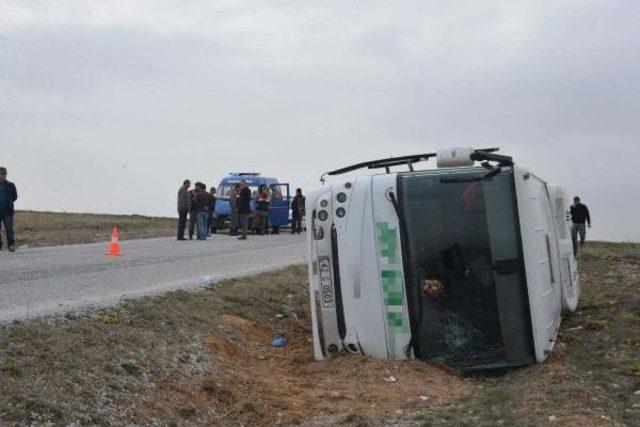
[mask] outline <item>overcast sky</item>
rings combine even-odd
[[[433,151],[443,146],[498,146],[547,180],[564,184],[590,206],[594,219],[593,238],[640,241],[640,2],[636,1],[361,1],[106,1],[0,1],[0,163],[7,167],[21,194],[18,209],[175,215],[175,193],[185,177],[213,184],[229,171],[259,171],[307,188],[316,186],[321,172],[371,158]]]

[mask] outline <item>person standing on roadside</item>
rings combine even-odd
[[[193,240],[193,237],[196,230],[196,201],[195,197],[196,187],[194,184],[194,188],[188,191],[189,207],[189,217],[188,230],[189,240]]]
[[[213,234],[217,234],[217,227],[215,215],[215,207],[217,199],[216,195],[216,191],[215,187],[211,187],[209,192],[210,202],[210,208],[208,222],[208,231]]]
[[[266,185],[261,185],[258,194],[256,202],[256,216],[257,224],[256,228],[259,235],[268,234],[268,225],[269,213],[271,197],[268,189]]]
[[[292,201],[291,207],[292,211],[292,219],[291,234],[300,234],[302,230],[302,221],[304,205],[302,190],[298,188],[294,197]]]
[[[237,208],[242,231],[242,235],[238,238],[241,240],[246,240],[247,238],[249,223],[249,218],[252,212],[251,205],[251,191],[247,185],[245,181],[242,181],[238,199],[238,204]]]
[[[184,235],[187,223],[187,218],[189,213],[190,205],[189,188],[191,184],[190,180],[186,179],[183,183],[183,185],[179,188],[177,198],[177,208],[179,217],[178,221],[178,225],[177,240],[181,241],[186,240]]]
[[[210,205],[210,198],[209,194],[206,190],[206,186],[202,183],[199,182],[195,184],[194,196],[195,202],[195,215],[197,226],[197,240],[206,240],[207,236],[208,220]]]
[[[586,227],[585,222],[591,229],[591,220],[589,210],[587,206],[581,203],[581,199],[576,196],[574,199],[574,203],[570,209],[572,224],[571,232],[572,236],[574,254],[578,254],[578,249],[584,245],[586,240]],[[578,235],[580,239],[578,248]]]
[[[238,199],[241,188],[241,183],[235,183],[230,192],[229,197],[230,214],[229,219],[229,232],[230,236],[237,236],[237,232],[239,227],[238,204]]]
[[[4,223],[7,239],[8,250],[11,252],[15,252],[15,247],[13,223],[14,211],[14,204],[18,197],[15,184],[7,180],[7,169],[4,167],[0,167],[0,228]],[[2,240],[0,234],[0,252],[2,249]]]

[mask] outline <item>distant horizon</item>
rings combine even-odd
[[[56,214],[86,215],[101,216],[118,216],[129,217],[133,216],[157,219],[174,219],[177,221],[178,217],[177,214],[174,216],[162,216],[128,213],[83,212],[59,211],[47,211],[27,209],[17,209],[16,212],[18,214],[22,212],[29,213]],[[640,244],[640,241],[609,240],[597,239],[589,239],[587,243],[591,242],[598,243],[633,244]]]

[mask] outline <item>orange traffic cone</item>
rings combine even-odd
[[[120,249],[119,236],[117,226],[115,226],[112,231],[111,241],[107,251],[106,255],[111,256],[121,256],[122,254],[121,250]]]

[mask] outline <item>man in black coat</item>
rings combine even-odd
[[[301,233],[302,229],[302,219],[304,215],[305,204],[304,197],[300,188],[296,188],[296,193],[292,201],[291,209],[292,211],[292,219],[291,234],[297,234]]]
[[[242,180],[238,200],[238,205],[237,207],[242,231],[242,235],[238,238],[241,240],[246,240],[248,232],[249,224],[249,218],[252,212],[251,205],[251,191],[246,182]]]
[[[177,207],[179,218],[178,225],[178,229],[177,240],[186,240],[184,236],[187,223],[187,219],[191,206],[191,202],[189,192],[189,188],[191,184],[190,180],[186,179],[183,184],[178,191],[177,200]]]
[[[572,226],[571,231],[573,243],[574,253],[577,254],[579,249],[578,244],[578,235],[580,239],[579,244],[580,248],[584,245],[586,238],[586,227],[585,222],[591,229],[591,220],[589,210],[586,205],[582,204],[579,197],[575,197],[574,202],[570,210],[572,222]]]
[[[0,167],[0,228],[3,222],[6,231],[8,248],[10,252],[15,252],[15,246],[13,225],[14,207],[14,203],[18,198],[16,186],[11,182],[7,180],[7,169],[4,167]],[[2,250],[2,241],[0,236],[0,250]]]

